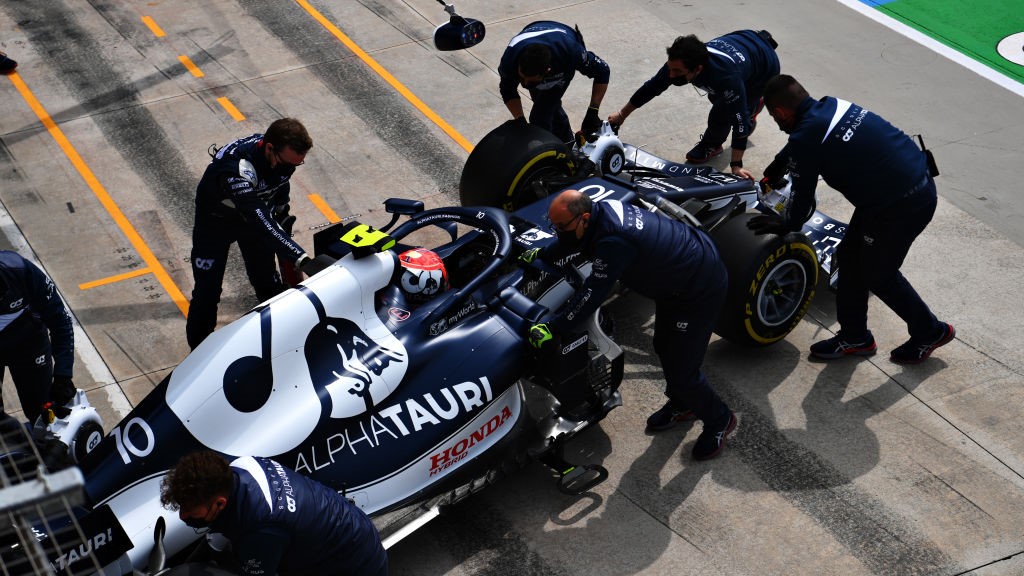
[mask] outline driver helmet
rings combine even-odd
[[[398,256],[403,270],[400,281],[400,288],[410,304],[418,305],[426,302],[449,288],[447,272],[442,259],[433,251],[421,248],[407,250]]]

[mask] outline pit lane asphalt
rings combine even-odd
[[[886,353],[905,339],[903,324],[875,300],[870,322],[881,349],[877,357],[823,364],[807,360],[807,346],[837,329],[831,295],[821,289],[806,320],[783,342],[766,350],[746,350],[715,339],[705,362],[709,377],[741,419],[722,458],[698,464],[687,458],[699,426],[646,437],[642,421],[663,402],[661,371],[650,350],[651,305],[629,296],[611,304],[628,357],[623,406],[573,445],[574,457],[607,466],[611,478],[582,499],[559,494],[545,469],[533,465],[456,507],[392,549],[392,574],[1024,574],[1024,477],[1022,307],[1024,223],[1015,171],[1024,148],[1020,98],[838,3],[640,2],[456,2],[457,11],[488,24],[487,40],[469,52],[439,54],[427,39],[444,15],[437,2],[143,2],[58,0],[0,5],[0,47],[21,63],[18,79],[0,80],[5,106],[0,121],[0,200],[9,216],[0,245],[31,248],[62,291],[97,354],[80,340],[75,382],[89,389],[109,428],[185,356],[183,299],[192,289],[188,261],[192,195],[210,145],[262,130],[279,115],[297,116],[309,126],[316,145],[295,178],[293,210],[299,217],[298,241],[309,246],[314,228],[341,217],[383,223],[380,201],[389,196],[416,197],[434,206],[452,203],[466,147],[506,118],[494,71],[506,40],[531,20],[550,19],[579,24],[590,48],[610,62],[613,79],[601,113],[613,112],[663,61],[664,47],[678,34],[695,33],[704,40],[740,28],[766,28],[779,40],[783,70],[799,78],[815,96],[836,95],[871,108],[910,134],[923,133],[939,159],[941,201],[935,219],[915,245],[903,270],[940,317],[957,325],[958,338],[921,366],[903,367],[888,362]],[[621,133],[624,139],[667,157],[682,157],[702,129],[709,104],[690,88],[671,90],[632,115]],[[759,173],[785,138],[764,115],[744,162]],[[221,317],[225,323],[254,304],[240,265],[229,268]],[[565,100],[573,118],[585,105],[590,82],[578,77]],[[818,202],[827,213],[846,218],[850,206],[822,185]],[[423,104],[419,108],[395,88],[397,82]],[[424,107],[452,128],[448,132],[429,119]],[[3,392],[9,409],[16,402],[8,381]],[[391,84],[369,65],[369,58],[394,79]],[[224,102],[246,117],[236,122]],[[712,164],[726,169],[726,153]]]

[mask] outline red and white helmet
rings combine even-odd
[[[431,299],[449,288],[447,272],[442,260],[435,252],[425,249],[417,248],[405,251],[399,257],[399,261],[404,269],[401,277],[400,284],[401,289],[411,304],[421,304]]]

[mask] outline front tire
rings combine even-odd
[[[76,463],[81,463],[84,459],[100,442],[104,436],[103,428],[97,423],[93,421],[86,421],[80,427],[70,442],[70,451]]]
[[[750,346],[766,346],[781,340],[793,330],[805,314],[814,294],[818,279],[818,260],[814,250],[804,233],[794,232],[781,236],[769,234],[756,236],[745,225],[756,213],[744,213],[733,218],[714,231],[713,236],[729,275],[728,293],[715,332],[725,339]]]
[[[538,194],[534,184],[546,179],[563,179],[575,173],[576,166],[568,147],[550,132],[518,120],[510,120],[487,134],[474,149],[467,160],[460,181],[460,203],[464,206],[484,206],[501,208],[511,212],[538,200]]]

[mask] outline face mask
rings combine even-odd
[[[689,83],[685,76],[678,76],[670,79],[671,84],[675,86],[683,86]]]
[[[559,231],[557,234],[557,240],[561,246],[569,248],[578,248],[582,243],[581,239],[576,236],[575,230],[570,231]]]
[[[205,529],[210,528],[212,522],[201,518],[191,518],[183,520],[183,521],[187,526],[196,530]]]
[[[296,166],[282,162],[279,162],[277,166],[274,170],[275,174],[283,178],[288,178],[293,175],[296,169]]]

